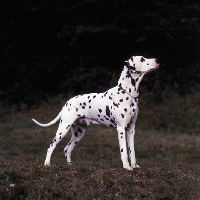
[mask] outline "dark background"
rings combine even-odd
[[[146,0],[68,0],[1,0],[0,5],[0,100],[9,104],[15,104],[24,103],[29,107],[41,101],[60,94],[81,94],[89,92],[101,92],[116,85],[125,60],[134,55],[142,55],[146,57],[158,57],[161,63],[159,70],[146,75],[141,85],[141,94],[154,91],[155,101],[162,102],[162,92],[167,89],[175,92],[181,96],[198,90],[200,79],[200,45],[199,41],[200,31],[200,4],[199,0],[182,1],[166,0],[162,1]]]

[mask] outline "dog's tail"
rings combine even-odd
[[[33,121],[40,126],[45,127],[51,126],[51,125],[56,123],[60,118],[61,116],[61,111],[56,118],[50,122],[46,124],[43,124],[39,122],[32,118]]]

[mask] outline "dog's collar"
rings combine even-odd
[[[136,102],[138,100],[138,96],[134,97],[124,89],[119,85],[118,84],[119,89],[123,91],[127,94],[134,99],[135,99]]]

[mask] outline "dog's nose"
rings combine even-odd
[[[155,60],[155,61],[158,65],[159,63],[159,61],[157,57]]]

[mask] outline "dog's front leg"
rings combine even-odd
[[[118,136],[119,143],[120,149],[121,159],[123,164],[123,168],[130,170],[132,170],[132,166],[131,168],[128,161],[127,149],[126,142],[126,136],[125,127],[121,126],[117,126]]]
[[[128,131],[127,130],[127,135],[128,151],[131,163],[131,167],[134,168],[139,168],[139,165],[136,164],[135,150],[134,143],[135,127],[134,123]]]
[[[128,150],[129,156],[131,163],[131,167],[134,168],[139,168],[139,165],[136,164],[136,160],[135,151],[134,143],[135,129],[135,124],[137,119],[138,113],[138,108],[137,108],[133,118],[132,121],[129,122],[130,125],[127,131],[127,136]]]

